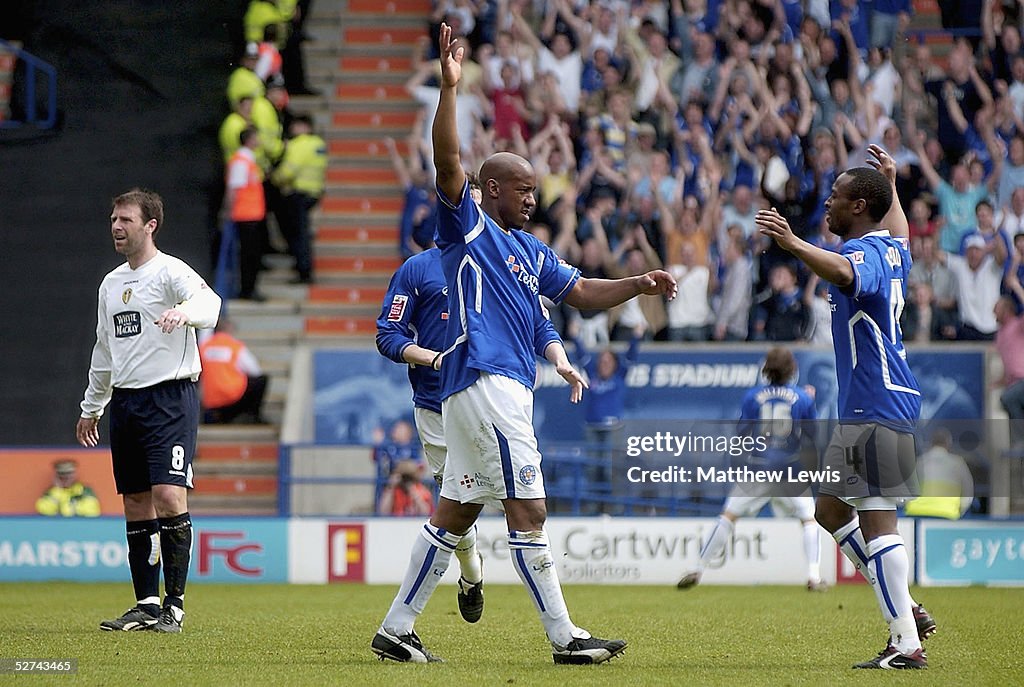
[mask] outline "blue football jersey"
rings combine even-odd
[[[753,388],[745,394],[741,408],[741,427],[746,435],[764,437],[767,447],[764,451],[756,450],[751,453],[751,463],[778,467],[797,459],[803,437],[813,441],[813,422],[816,418],[816,408],[813,400],[807,392],[796,385],[763,385]]]
[[[469,198],[468,184],[463,186],[460,199],[453,203],[438,190],[440,201],[436,242],[441,251],[442,265],[449,292],[450,315],[446,336],[446,355],[442,370],[442,399],[471,386],[482,371],[515,379],[532,390],[535,383],[536,371],[535,353],[542,354],[547,345],[558,338],[540,302],[541,293],[557,304],[569,293],[579,278],[579,271],[560,260],[556,253],[533,236],[521,230],[504,231]]]
[[[832,325],[839,392],[838,407],[840,422],[878,422],[900,431],[910,431],[920,412],[920,393],[918,384],[907,363],[899,321],[905,303],[906,281],[912,262],[906,238],[893,238],[883,229],[846,242],[841,253],[853,267],[854,281],[843,289],[830,285],[829,296],[832,307]]]
[[[443,351],[448,318],[448,293],[441,265],[441,252],[433,247],[408,259],[396,272],[391,279],[377,323],[376,345],[381,354],[398,363],[405,364],[401,354],[412,343],[434,351]],[[408,374],[413,390],[414,406],[441,412],[440,373],[427,366],[410,364]]]

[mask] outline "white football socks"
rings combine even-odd
[[[909,591],[908,577],[909,569],[909,560],[904,541],[900,534],[887,534],[874,538],[867,546],[868,555],[877,581],[874,587],[883,614],[890,627],[892,645],[903,654],[910,654],[921,647],[912,610],[914,604]]]
[[[393,635],[399,636],[411,633],[416,619],[421,613],[448,567],[452,555],[462,536],[435,527],[428,522],[423,527],[413,546],[408,567],[400,588],[382,624],[383,628]]]
[[[873,572],[868,564],[867,546],[859,525],[859,518],[854,517],[851,521],[832,534],[844,554],[854,565],[858,572],[874,587],[876,583]]]
[[[733,536],[734,529],[734,525],[733,521],[723,515],[719,515],[718,520],[711,533],[700,552],[700,559],[698,565],[697,572],[702,573],[705,569],[711,560],[720,557]]]
[[[803,523],[803,545],[808,567],[807,580],[816,583],[821,582],[820,571],[820,528],[816,521],[811,520]]]
[[[471,584],[475,584],[482,581],[483,577],[482,567],[476,544],[477,540],[477,530],[475,525],[464,535],[455,549],[455,553],[460,565],[461,577]]]
[[[550,641],[563,647],[570,643],[574,637],[586,638],[590,635],[576,627],[571,621],[562,593],[546,533],[541,531],[510,531],[508,539],[509,549],[513,565],[522,580],[538,610],[547,635]]]

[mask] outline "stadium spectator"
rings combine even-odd
[[[436,194],[432,192],[430,174],[423,167],[420,147],[422,140],[419,129],[422,125],[422,117],[419,116],[413,130],[407,140],[408,155],[404,158],[397,148],[396,142],[390,137],[385,138],[384,142],[400,185],[405,194],[402,213],[399,225],[399,249],[402,257],[407,258],[432,246],[436,212]]]
[[[937,428],[932,435],[929,448],[918,458],[916,466],[921,484],[920,495],[905,505],[905,514],[914,517],[932,517],[958,520],[969,510],[974,498],[974,482],[970,470],[962,457],[952,451],[953,440],[949,431],[944,428]]]
[[[922,144],[919,140],[917,150],[923,175],[928,182],[938,201],[939,211],[944,221],[939,233],[939,247],[945,252],[955,254],[959,252],[961,237],[972,228],[976,204],[988,195],[988,189],[984,186],[970,186],[968,169],[962,164],[955,164],[951,170],[951,183],[940,177],[924,149]]]
[[[601,663],[623,651],[626,641],[597,639],[570,621],[544,529],[546,510],[539,453],[530,419],[535,371],[534,354],[542,352],[572,388],[571,401],[579,401],[584,385],[557,338],[549,338],[538,295],[567,300],[576,307],[610,307],[640,293],[675,295],[671,275],[657,271],[620,281],[586,280],[530,235],[521,231],[535,204],[536,176],[528,161],[512,153],[497,153],[486,160],[479,173],[483,195],[480,205],[467,200],[467,181],[459,152],[456,93],[463,51],[453,42],[449,26],[442,24],[439,42],[443,86],[433,126],[435,164],[440,205],[437,235],[450,299],[465,299],[464,266],[469,261],[479,270],[473,297],[494,305],[493,309],[466,308],[466,319],[450,318],[446,342],[451,348],[442,361],[443,419],[449,448],[439,506],[414,545],[406,575],[390,609],[372,643],[372,650],[383,658],[419,662],[438,661],[424,646],[413,629],[460,539],[478,518],[484,497],[502,499],[509,531],[509,548],[523,582],[531,592],[551,645],[554,663]],[[498,345],[500,357],[487,349]]]
[[[912,243],[917,239],[923,237],[935,237],[937,233],[937,227],[938,223],[932,218],[932,208],[924,198],[918,197],[912,200],[910,204],[910,214],[908,218],[910,229],[910,236]]]
[[[813,387],[797,387],[795,381],[798,377],[797,363],[791,351],[781,347],[773,347],[767,353],[761,370],[764,382],[746,392],[741,402],[739,431],[742,435],[768,439],[765,450],[752,450],[746,465],[761,474],[801,469],[803,451],[813,455],[815,409]],[[756,516],[767,503],[771,503],[773,515],[797,517],[801,522],[803,549],[807,566],[807,590],[816,592],[827,591],[827,585],[821,581],[819,528],[814,519],[814,500],[808,485],[797,483],[781,484],[770,481],[751,484],[739,483],[732,487],[715,526],[702,547],[696,569],[683,576],[677,584],[678,589],[689,589],[699,584],[706,567],[714,561],[723,559],[733,537],[735,524],[739,518]]]
[[[234,154],[240,147],[240,135],[247,128],[253,126],[252,117],[253,98],[249,96],[243,96],[238,101],[233,110],[223,121],[218,134],[218,138],[225,165],[229,162]]]
[[[620,356],[608,347],[596,353],[587,347],[582,340],[574,336],[576,364],[581,369],[586,371],[589,385],[589,392],[584,409],[586,441],[594,448],[594,455],[604,463],[589,475],[596,483],[609,483],[611,476],[613,449],[620,444],[618,440],[625,411],[625,397],[628,390],[626,381],[629,370],[637,361],[640,342],[643,338],[645,330],[643,325],[639,325],[632,331],[628,349]]]
[[[313,283],[312,229],[309,215],[319,202],[325,187],[327,163],[327,146],[324,140],[313,132],[312,120],[309,116],[301,115],[292,120],[282,160],[271,176],[284,197],[284,211],[280,228],[294,258],[297,275],[291,283],[306,284]]]
[[[820,280],[820,277],[812,272],[808,278],[804,290],[804,301],[808,311],[808,333],[806,339],[811,346],[818,347],[830,347],[834,345],[834,341],[831,328],[832,312],[826,283]]]
[[[987,243],[980,236],[972,236],[965,243],[965,256],[945,253],[946,264],[955,276],[958,286],[958,306],[961,320],[957,335],[958,340],[992,341],[998,327],[994,313],[995,304],[999,297],[1001,284],[1003,280],[1003,266],[1007,256],[1003,240],[997,240]]]
[[[53,483],[35,503],[35,510],[39,515],[69,517],[98,517],[101,513],[101,507],[95,492],[79,480],[77,460],[63,459],[53,463],[54,473]]]
[[[965,121],[969,123],[974,122],[975,116],[982,107],[990,106],[993,101],[990,90],[977,70],[969,44],[964,41],[958,41],[948,55],[948,76],[925,83],[925,91],[937,101],[938,125],[938,139],[948,160],[953,161],[959,160],[968,149],[967,138],[957,125],[950,105],[955,105],[961,112]],[[929,180],[933,187],[937,185]]]
[[[912,3],[908,0],[879,0],[874,3],[870,17],[870,43],[873,48],[893,49],[896,45],[897,38],[903,36],[909,24],[913,12]]]
[[[751,261],[747,254],[746,243],[740,235],[732,235],[727,242],[723,260],[725,268],[721,291],[714,309],[716,320],[712,338],[717,341],[745,341],[748,335],[753,285],[753,269]]]
[[[838,321],[833,328],[837,373],[840,389],[839,424],[824,455],[823,468],[840,470],[841,482],[820,484],[815,516],[871,584],[890,631],[890,641],[875,659],[856,664],[855,668],[898,669],[924,668],[928,662],[920,642],[935,631],[935,621],[912,599],[908,584],[909,562],[904,542],[897,529],[896,509],[899,498],[913,494],[915,485],[906,483],[906,461],[914,461],[912,428],[919,416],[921,394],[906,362],[897,323],[883,321],[873,329],[860,321],[871,311],[891,320],[891,289],[903,289],[911,261],[906,243],[909,231],[900,203],[895,201],[895,163],[882,148],[870,146],[872,168],[857,168],[843,173],[837,180],[826,203],[829,228],[846,241],[842,255],[815,248],[794,235],[783,217],[770,210],[758,215],[758,229],[776,240],[829,283]],[[849,447],[872,441],[870,450],[886,456],[876,469],[895,472],[885,479],[876,474],[869,480],[860,460],[848,462]],[[868,349],[877,356],[879,341],[883,347],[883,359],[868,363]],[[891,448],[880,449],[880,440]],[[878,329],[890,335],[877,336]],[[866,355],[855,355],[862,348]]]
[[[1000,356],[1003,367],[1003,376],[1001,382],[1000,402],[1010,419],[1010,439],[1016,449],[1024,448],[1024,317],[1018,314],[1017,306],[1013,299],[1005,296],[999,299],[995,307],[995,314],[999,328],[995,338],[995,346]],[[1018,282],[1017,290],[1021,289]]]
[[[194,330],[216,325],[222,301],[193,269],[178,259],[159,251],[154,240],[163,223],[163,202],[157,194],[136,188],[114,199],[110,220],[114,249],[127,260],[108,274],[99,287],[97,335],[90,366],[89,379],[76,428],[77,441],[86,448],[99,445],[99,418],[110,404],[110,441],[115,484],[124,499],[129,565],[137,604],[118,618],[101,622],[101,629],[110,631],[149,630],[180,633],[184,617],[183,602],[192,544],[192,526],[187,505],[187,489],[192,488],[192,462],[197,441],[200,407],[196,382],[202,369]],[[160,561],[164,571],[165,595],[162,611],[159,602]]]
[[[966,245],[973,238],[978,237],[988,246],[994,241],[999,241],[1003,243],[1005,256],[1010,256],[1011,248],[1008,237],[995,225],[995,216],[992,204],[986,198],[978,202],[975,212],[977,225],[962,237],[958,255],[966,255]]]
[[[386,484],[381,493],[377,507],[377,515],[404,516],[429,516],[434,510],[433,494],[422,482],[422,472],[417,464],[406,459],[398,463],[389,476]]]
[[[702,342],[710,339],[710,324],[712,317],[709,300],[710,272],[707,264],[700,264],[693,243],[681,243],[677,254],[670,259],[666,270],[677,280],[680,297],[668,304],[668,338],[672,341],[683,341]]]
[[[928,294],[932,318],[928,332],[937,332],[940,339],[947,340],[955,340],[959,317],[957,303],[959,288],[957,276],[940,257],[937,245],[937,238],[933,235],[925,235],[911,242],[914,260],[908,279],[909,286],[914,287],[922,283],[929,287],[929,291],[916,294],[918,298]],[[924,305],[915,300],[915,308],[920,308]]]
[[[241,147],[232,157],[227,168],[225,202],[226,214],[233,223],[240,247],[239,267],[240,285],[239,299],[262,301],[266,299],[256,288],[265,241],[266,201],[263,180],[263,172],[256,160],[256,151],[260,146],[260,134],[251,126],[244,130],[240,136]]]
[[[248,347],[234,335],[235,326],[226,316],[220,318],[214,334],[203,341],[199,348],[203,371],[201,382],[201,406],[204,412],[204,422],[214,424],[231,423],[237,420],[252,424],[264,424],[261,409],[268,382],[268,376],[263,373],[258,360]]]
[[[258,45],[254,42],[250,42],[246,46],[239,65],[230,75],[226,91],[227,97],[230,105],[235,109],[241,98],[247,96],[255,99],[264,96],[266,92],[266,87],[264,82],[254,71],[259,60]]]
[[[253,70],[264,82],[268,82],[272,77],[282,76],[282,57],[277,45],[277,39],[279,27],[275,24],[269,24],[264,29],[263,37],[257,47],[259,57]]]
[[[758,340],[777,341],[798,341],[806,339],[810,322],[810,314],[798,283],[796,268],[790,264],[780,264],[772,268],[769,277],[769,291],[757,307],[754,320],[754,338]]]
[[[1010,202],[1002,207],[999,214],[1000,216],[998,222],[1001,229],[1007,237],[1012,239],[1018,234],[1024,232],[1024,186],[1015,188],[1011,194]]]
[[[621,305],[611,310],[609,320],[611,327],[610,340],[615,341],[631,340],[637,329],[654,336],[668,324],[664,301],[660,297],[639,295],[631,298]],[[624,278],[642,274],[663,268],[662,261],[647,238],[647,233],[642,224],[636,224],[630,229],[625,230],[608,266],[608,276],[615,278]]]
[[[942,340],[944,334],[947,339],[955,338],[955,325],[946,324],[945,333],[942,315],[939,311],[931,284],[925,281],[913,283],[908,280],[909,284],[907,300],[900,318],[900,325],[905,342],[922,343],[933,341]],[[952,328],[952,336],[948,329]]]
[[[556,21],[557,14],[556,3],[547,3],[547,8],[542,26],[538,36],[523,16],[517,5],[510,5],[517,38],[534,50],[536,57],[536,73],[539,75],[552,74],[567,113],[575,116],[580,106],[583,60],[568,31],[560,31],[556,29]],[[548,41],[549,45],[545,45],[541,38]]]

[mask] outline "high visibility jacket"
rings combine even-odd
[[[283,48],[288,38],[289,23],[295,11],[295,3],[289,1],[276,4],[265,0],[253,0],[249,5],[243,19],[245,38],[247,42],[263,42],[265,26],[272,24],[277,24],[277,48]]]
[[[201,377],[202,397],[202,407],[215,409],[231,405],[241,399],[248,385],[247,375],[239,368],[239,358],[244,348],[244,344],[230,335],[219,331],[205,341],[200,347],[200,355],[203,369]]]
[[[909,516],[938,517],[953,520],[961,519],[961,509],[960,485],[954,482],[928,480],[921,483],[921,496],[908,502],[905,507],[905,513]],[[928,494],[945,494],[940,496]]]
[[[238,67],[230,74],[227,90],[227,98],[234,109],[242,97],[248,96],[254,98],[265,96],[266,90],[264,82],[254,71],[245,67]]]
[[[281,158],[284,148],[282,137],[283,130],[279,115],[273,104],[265,97],[254,98],[251,116],[253,125],[260,132],[261,150],[257,152],[257,159],[265,169],[269,169],[271,165],[278,162]]]
[[[231,219],[236,222],[260,221],[264,219],[266,214],[265,196],[263,186],[263,173],[256,161],[252,151],[244,147],[236,151],[229,162],[227,174],[227,184],[229,189],[235,192],[234,200],[230,209]]]
[[[95,517],[101,514],[100,504],[93,490],[79,482],[77,482],[69,487],[54,486],[47,490],[36,502],[36,510],[40,515],[71,517],[77,516],[88,517]]]
[[[221,126],[219,131],[218,138],[224,158],[225,164],[229,162],[234,153],[241,147],[240,138],[240,134],[249,124],[241,114],[233,112],[226,117]]]
[[[322,138],[313,134],[301,134],[288,141],[280,164],[273,174],[272,180],[285,193],[299,192],[315,198],[323,194],[328,157],[326,144]]]

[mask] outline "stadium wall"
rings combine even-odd
[[[326,584],[330,583],[398,584],[407,562],[408,549],[423,523],[418,519],[196,518],[191,582]],[[713,525],[712,519],[632,518],[551,518],[547,524],[560,575],[565,584],[671,585],[696,562],[700,546]],[[128,579],[123,523],[120,518],[62,519],[26,517],[0,519],[0,581],[122,581]],[[905,519],[900,524],[914,567],[914,580],[923,585],[980,585],[1009,586],[1024,584],[1024,522],[953,522]],[[797,521],[759,518],[740,521],[726,558],[707,570],[703,581],[708,584],[758,585],[806,583]],[[479,540],[490,583],[519,583],[508,559],[504,520],[487,517],[479,522]],[[836,582],[838,554],[833,541],[822,535],[822,574],[825,581]],[[453,565],[443,581],[452,585],[458,576]]]

